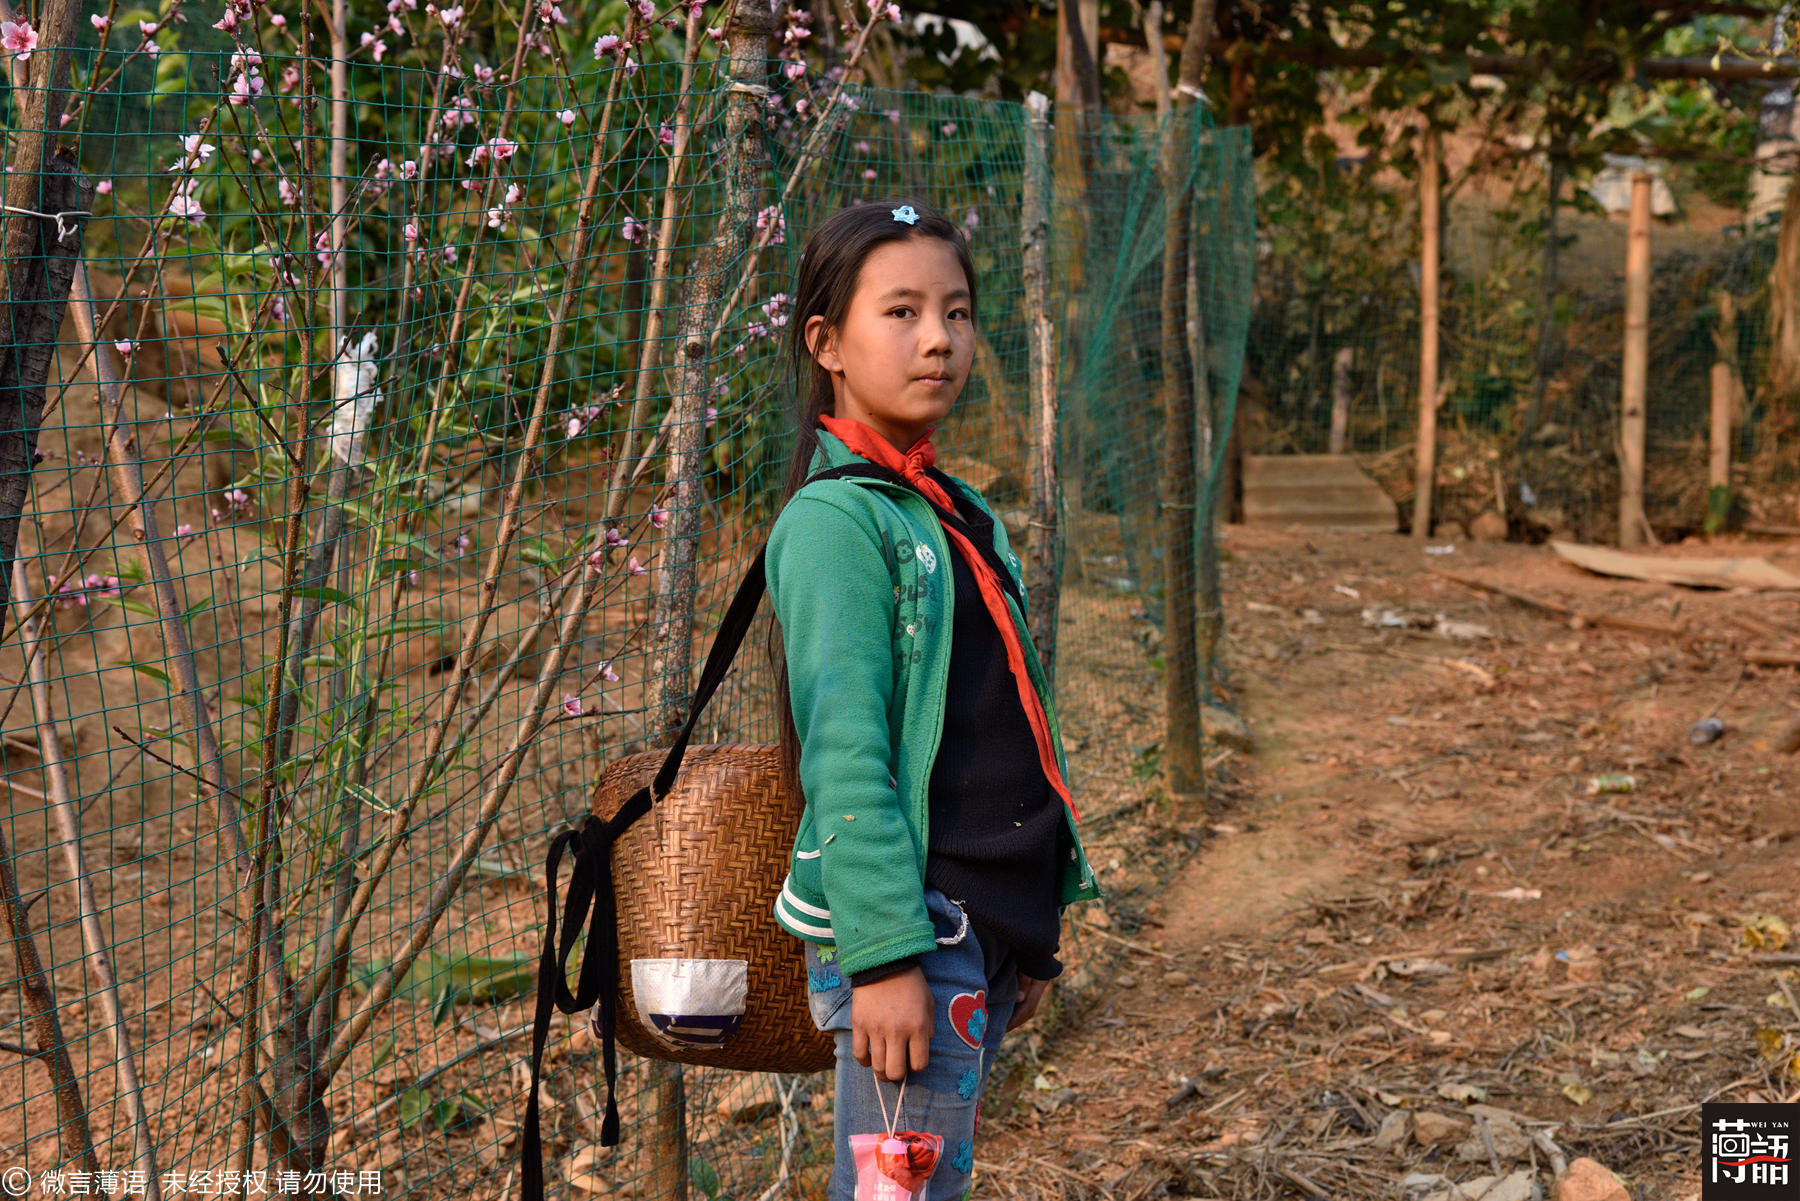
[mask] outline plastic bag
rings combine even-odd
[[[942,1136],[923,1132],[896,1129],[906,1086],[903,1081],[893,1117],[886,1132],[851,1135],[849,1139],[856,1170],[856,1201],[925,1201],[928,1184],[941,1158],[943,1143]],[[877,1098],[886,1119],[886,1107],[880,1096],[880,1078],[876,1076]]]

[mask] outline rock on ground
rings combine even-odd
[[[1554,1184],[1552,1195],[1553,1201],[1631,1201],[1629,1192],[1622,1181],[1606,1167],[1594,1160],[1584,1157],[1572,1161],[1566,1171]]]

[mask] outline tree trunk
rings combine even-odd
[[[1800,409],[1800,173],[1790,177],[1778,235],[1775,261],[1770,278],[1769,350],[1767,403],[1770,411],[1766,429],[1768,448],[1777,446],[1800,426],[1796,411]]]
[[[1021,235],[1028,348],[1029,399],[1033,416],[1028,589],[1032,602],[1030,617],[1031,634],[1046,675],[1053,680],[1058,613],[1058,536],[1060,501],[1057,454],[1059,435],[1056,377],[1056,326],[1049,313],[1048,237],[1049,227],[1048,101],[1035,91],[1026,100],[1024,195]]]
[[[1619,546],[1629,548],[1643,544],[1647,530],[1643,494],[1645,453],[1649,295],[1651,262],[1650,243],[1652,175],[1639,172],[1632,177],[1625,277],[1625,318],[1621,386]]]
[[[1194,108],[1214,12],[1214,0],[1194,0],[1171,119],[1164,123],[1158,170],[1165,199],[1159,347],[1162,375],[1163,447],[1160,486],[1164,598],[1163,633],[1166,730],[1163,758],[1165,787],[1173,797],[1204,795],[1196,579],[1197,463],[1193,348],[1188,338],[1188,269],[1192,198],[1190,180],[1194,147]]]
[[[1344,454],[1347,446],[1349,413],[1352,396],[1351,373],[1354,361],[1354,348],[1347,345],[1339,348],[1333,362],[1332,405],[1328,452],[1334,455]]]
[[[1439,394],[1439,267],[1441,228],[1441,183],[1439,173],[1439,132],[1429,126],[1422,135],[1420,147],[1421,231],[1421,318],[1416,480],[1412,537],[1422,540],[1430,537],[1435,486],[1436,423]]]

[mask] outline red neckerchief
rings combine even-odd
[[[1041,766],[1047,779],[1076,821],[1080,818],[1061,773],[1051,741],[1047,713],[1027,670],[1021,635],[1012,617],[997,575],[970,541],[940,521],[940,526],[977,581],[981,596],[1001,635],[1019,697],[1035,739]],[[857,455],[873,463],[898,471],[917,489],[945,511],[956,512],[952,497],[924,470],[935,463],[936,452],[927,432],[903,456],[888,440],[860,421],[821,415],[820,424]]]

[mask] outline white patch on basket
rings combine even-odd
[[[748,990],[747,961],[739,959],[635,959],[631,961],[633,996],[642,1023],[665,1041],[700,1046],[722,1046],[738,1028],[746,1011]]]
[[[917,547],[917,558],[925,567],[928,574],[935,572],[937,561],[935,553],[927,544],[920,542]]]

